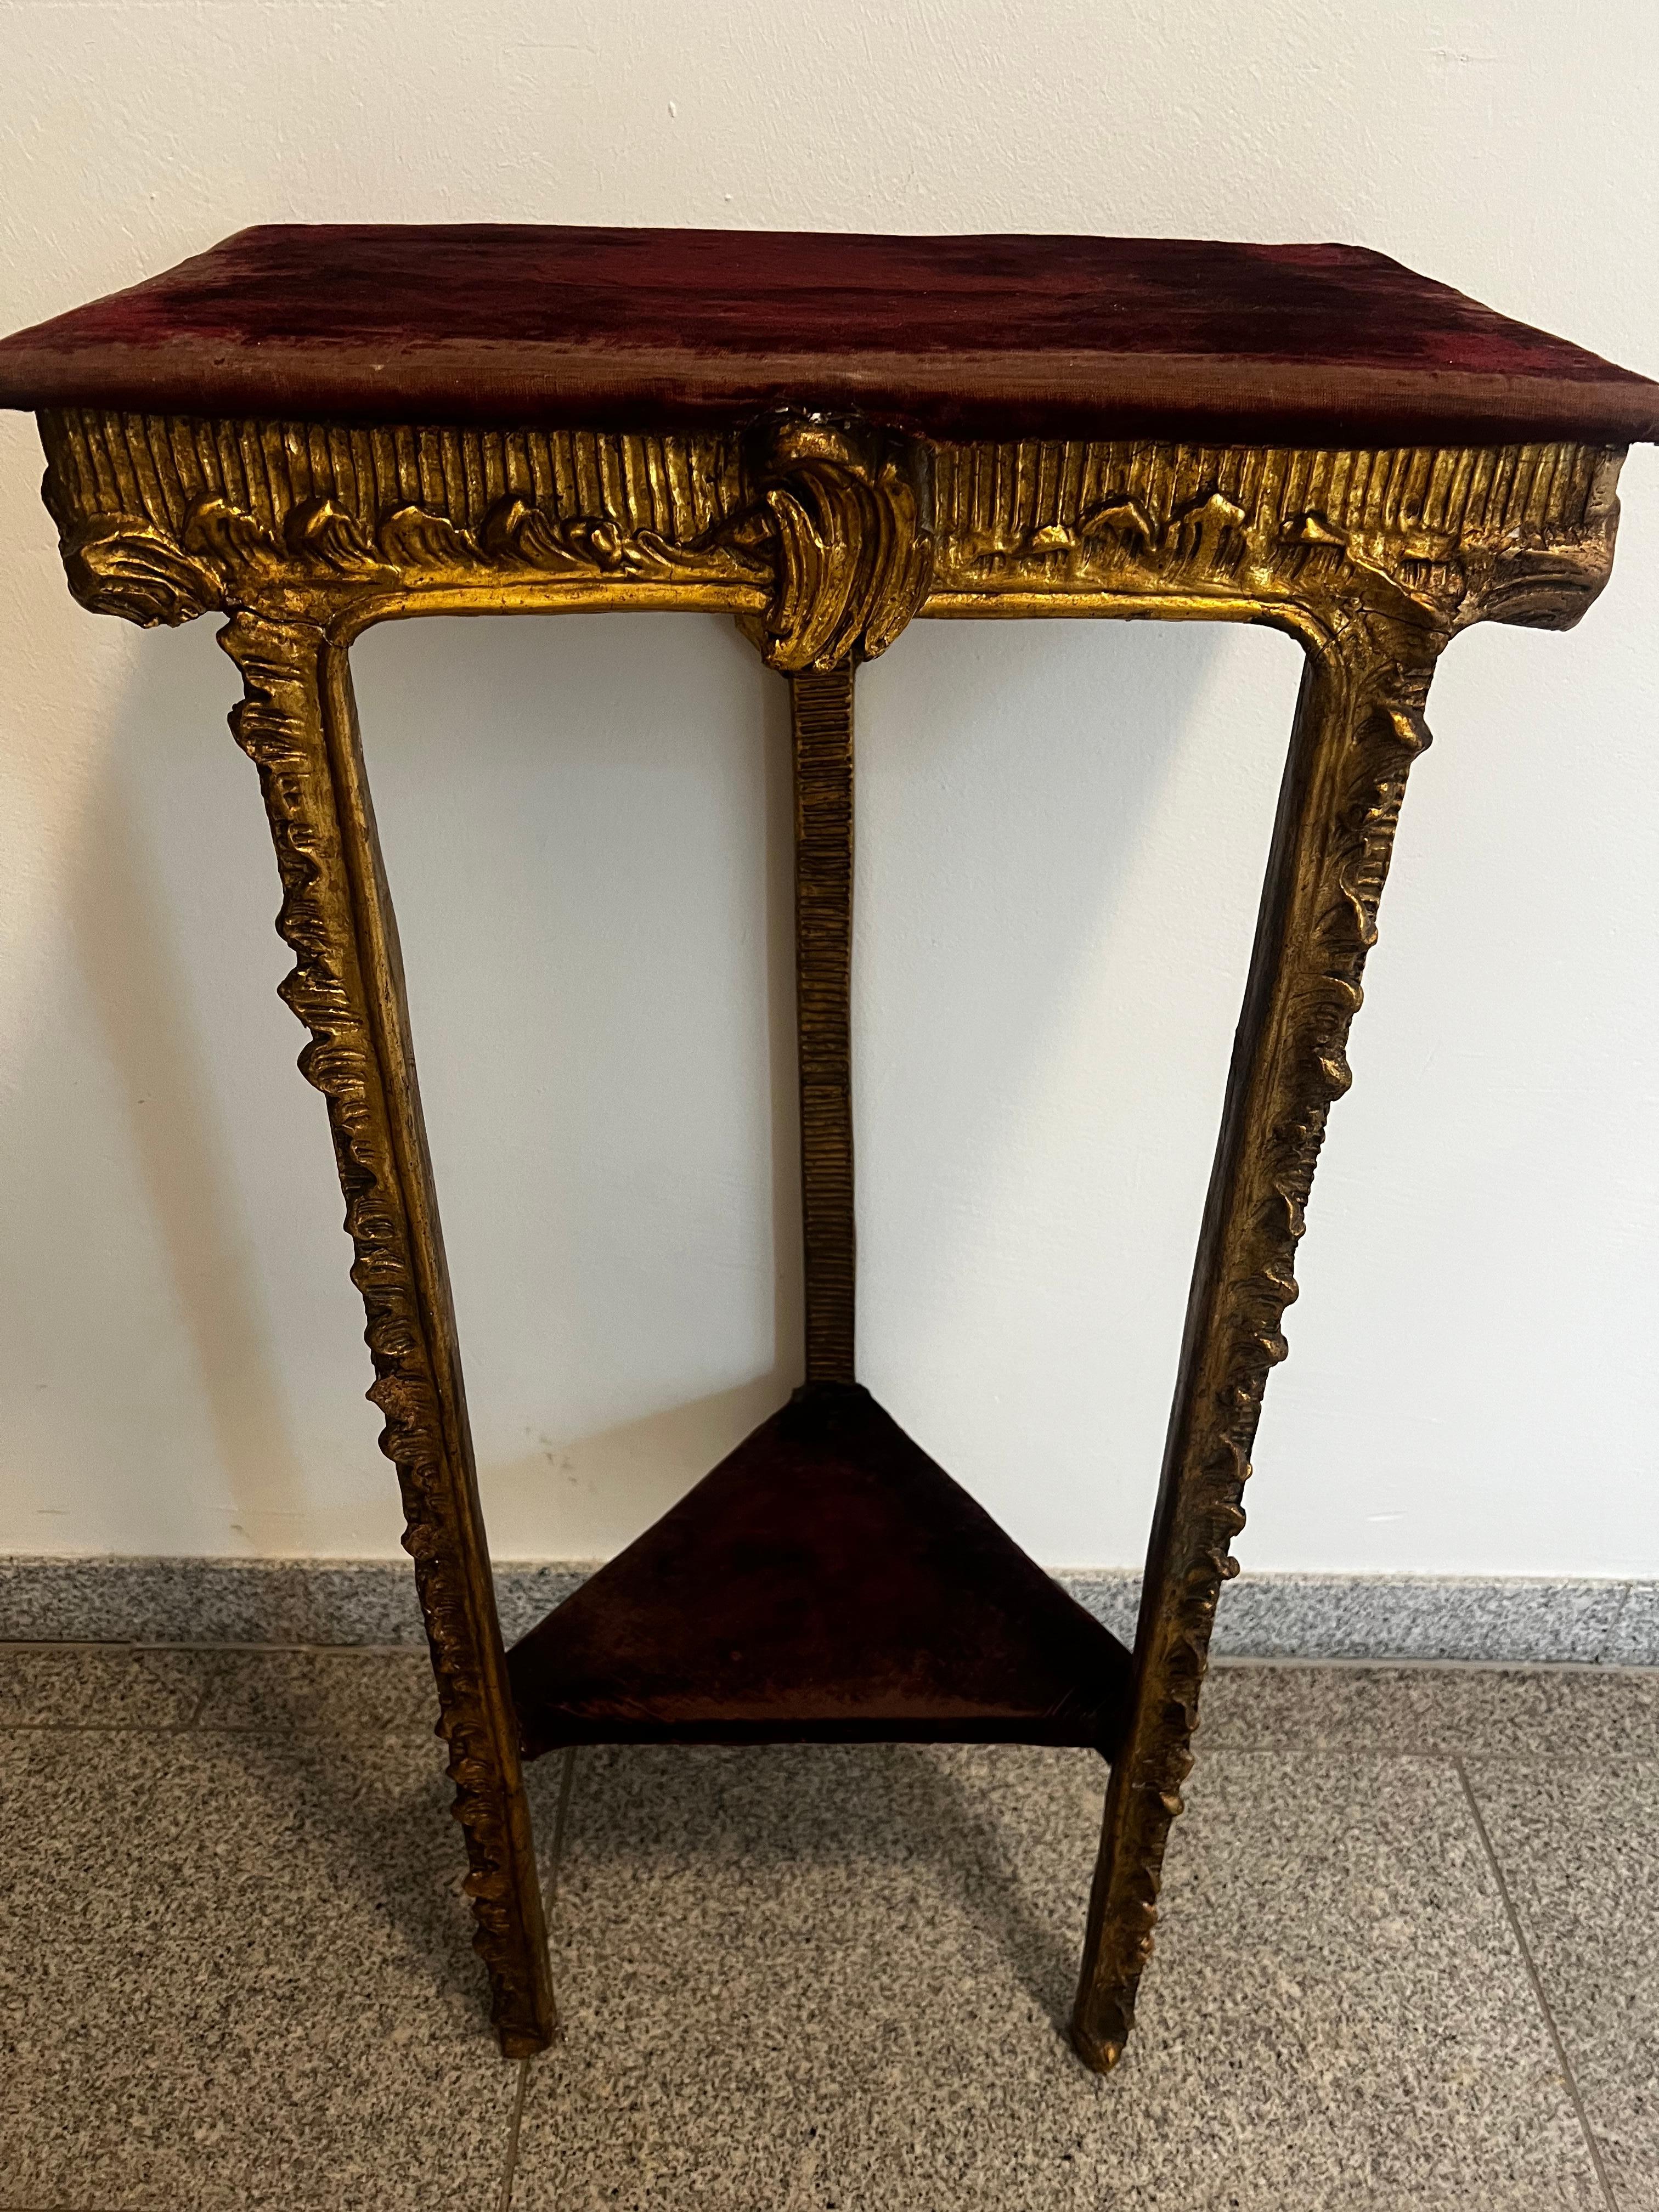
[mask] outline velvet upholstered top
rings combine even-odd
[[[654,426],[739,419],[781,404],[863,413],[936,436],[1131,433],[1314,442],[1573,437],[1617,444],[1659,438],[1659,385],[1495,312],[1376,252],[1336,245],[1285,246],[1039,235],[934,237],[459,225],[268,227],[245,230],[170,271],[0,342],[0,404],[343,420]]]

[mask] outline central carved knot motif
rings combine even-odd
[[[928,446],[859,421],[813,415],[784,415],[757,426],[749,441],[748,467],[760,499],[733,533],[753,542],[769,538],[775,565],[775,596],[764,618],[747,626],[769,665],[787,673],[824,671],[877,656],[892,642],[922,604],[931,580],[933,562],[932,453]]]

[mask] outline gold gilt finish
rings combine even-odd
[[[1297,635],[1307,656],[1192,1288],[1136,1644],[1134,1708],[1110,1781],[1073,2033],[1085,2061],[1104,2069],[1120,2057],[1152,1940],[1161,1859],[1186,1774],[1217,1597],[1227,1576],[1267,1373],[1286,1350],[1280,1327],[1326,1114],[1349,1082],[1345,1054],[1408,769],[1429,740],[1423,714],[1433,665],[1455,631],[1482,618],[1565,628],[1601,588],[1612,560],[1620,451],[1578,444],[1341,451],[1091,441],[927,444],[857,422],[786,414],[735,435],[331,426],[72,411],[43,415],[46,487],[72,588],[86,605],[149,624],[219,611],[246,690],[234,731],[259,768],[284,890],[279,927],[297,960],[283,994],[312,1035],[301,1065],[328,1101],[389,1454],[398,1464],[472,1870],[470,1881],[504,2049],[538,2048],[553,2031],[544,1943],[396,943],[350,696],[346,648],[368,623],[406,614],[658,607],[729,611],[792,684],[796,787],[798,963],[810,1376],[851,1379],[854,1279],[848,995],[851,912],[853,671],[918,616],[1117,615],[1269,622]]]

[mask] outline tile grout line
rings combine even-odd
[[[574,1778],[576,1747],[570,1746],[563,1753],[560,1786],[551,1842],[548,1877],[543,1887],[542,1899],[544,1916],[550,1921],[557,1888],[557,1880]],[[519,2146],[532,2061],[527,2057],[519,2062],[519,2074],[510,2124],[497,2212],[509,2212],[515,2180]],[[556,2042],[562,2034],[556,2001],[554,2033]]]
[[[520,2135],[527,2089],[530,2060],[526,2057],[517,2063],[517,2081],[509,2124],[501,2183],[497,2202],[497,2212],[509,2212],[515,2177]]]
[[[574,1776],[576,1746],[567,1746],[562,1754],[561,1779],[550,1854],[549,1872],[543,1899],[544,1915],[550,1920],[557,1894],[557,1887]]]
[[[1658,1671],[1653,1663],[1635,1660],[1609,1661],[1604,1657],[1540,1659],[1413,1655],[1382,1651],[1305,1655],[1212,1651],[1208,1663],[1212,1670],[1339,1671],[1344,1673],[1387,1671],[1582,1675],[1648,1675]],[[76,1636],[17,1637],[0,1634],[0,1656],[67,1652],[100,1653],[178,1651],[239,1655],[316,1654],[349,1658],[388,1656],[427,1659],[426,1645],[418,1642],[384,1644],[350,1642],[125,1637],[101,1639]],[[1615,1630],[1628,1608],[1632,1585],[1626,1583],[1611,1626]]]
[[[1619,2203],[1606,2167],[1597,2136],[1592,2126],[1553,2012],[1492,1840],[1462,1757],[1453,1761],[1504,1909],[1565,2078],[1599,2185],[1609,2212],[1620,2212]]]
[[[1395,1744],[1386,1741],[1363,1741],[1345,1744],[1331,1738],[1301,1739],[1294,1741],[1268,1738],[1206,1741],[1200,1747],[1200,1756],[1282,1757],[1287,1754],[1336,1760],[1368,1759],[1459,1765],[1463,1753],[1434,1742]],[[1593,1751],[1548,1751],[1535,1754],[1538,1761],[1559,1771],[1603,1773],[1607,1766],[1607,1757]],[[1477,1749],[1474,1755],[1484,1761],[1526,1762],[1528,1753],[1506,1747],[1498,1750]],[[1659,1765],[1659,1752],[1650,1757],[1627,1758],[1626,1771],[1640,1771]]]
[[[200,1692],[188,1719],[180,1725],[180,1732],[199,1730],[202,1716],[208,1706],[216,1690],[223,1680],[226,1670],[222,1660],[214,1659],[203,1665]]]
[[[1618,1600],[1598,1656],[1598,1664],[1608,1650],[1617,1648],[1625,1616],[1632,1605],[1634,1583],[1627,1579],[1620,1586]]]

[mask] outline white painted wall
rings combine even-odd
[[[1659,368],[1659,177],[1650,151],[1659,15],[1645,5],[1181,0],[9,0],[0,11],[0,324],[13,328],[135,279],[256,220],[404,218],[1126,232],[1358,241],[1639,368]],[[389,629],[360,648],[360,693],[406,947],[492,1533],[502,1556],[592,1557],[625,1540],[782,1396],[796,1375],[780,687],[713,618],[594,617]],[[1112,1565],[1138,1558],[1297,660],[1285,640],[1215,629],[919,624],[862,683],[858,987],[863,1368],[895,1413],[1049,1564]],[[1655,1150],[1659,471],[1644,452],[1626,470],[1626,535],[1613,585],[1578,633],[1476,632],[1443,665],[1355,1041],[1356,1091],[1335,1114],[1240,1554],[1253,1568],[1651,1574],[1658,1570]],[[205,625],[147,636],[74,608],[58,574],[31,424],[0,417],[0,1145],[5,1198],[0,1549],[367,1555],[396,1550],[392,1472],[379,1456],[321,1104],[292,1070],[301,1033],[276,1001],[275,878],[252,771],[222,727],[234,680]]]

